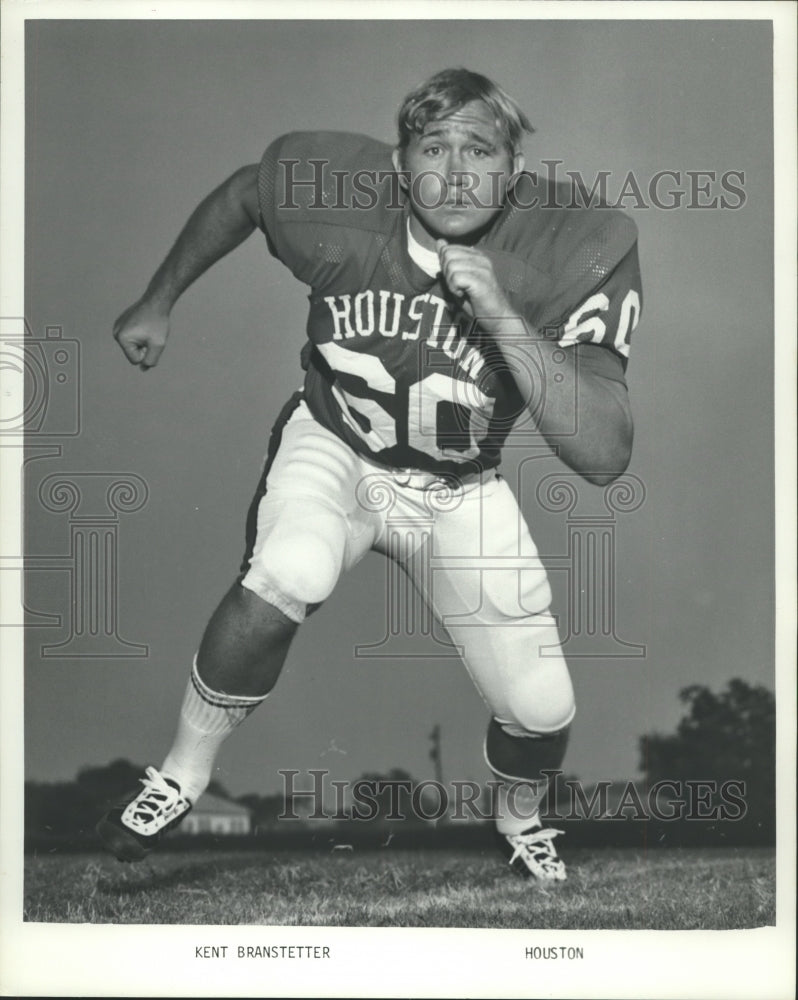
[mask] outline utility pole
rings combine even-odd
[[[441,752],[441,729],[440,725],[436,723],[429,735],[432,745],[429,754],[430,759],[433,761],[435,768],[435,779],[441,787],[443,783]]]

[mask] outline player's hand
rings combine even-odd
[[[436,243],[444,281],[449,289],[462,303],[465,311],[476,318],[489,329],[514,315],[514,311],[499,284],[490,258],[477,248],[446,243],[443,239]]]
[[[113,334],[130,363],[138,366],[143,370],[148,370],[156,365],[165,346],[169,331],[169,315],[142,298],[121,314],[114,324]]]

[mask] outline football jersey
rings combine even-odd
[[[431,277],[414,262],[408,251],[407,205],[391,162],[391,147],[365,136],[328,132],[283,135],[268,147],[259,167],[258,190],[261,223],[270,251],[310,288],[306,346],[302,352],[305,400],[316,419],[361,454],[381,465],[453,474],[497,466],[503,442],[525,406],[502,352],[447,288],[440,274]],[[617,210],[555,207],[565,202],[532,175],[519,176],[513,194],[475,245],[490,257],[499,283],[523,324],[518,335],[528,341],[529,332],[557,340],[564,349],[597,344],[589,363],[600,371],[607,350],[626,364],[630,335],[640,315],[641,297],[635,223]],[[618,377],[618,363],[608,366],[609,377]]]

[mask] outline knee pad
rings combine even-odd
[[[542,733],[525,730],[516,724],[501,721],[495,718],[490,721],[485,741],[484,754],[486,762],[493,772],[500,777],[514,781],[539,782],[547,777],[541,772],[559,770],[565,756],[570,729],[570,721],[555,731]]]
[[[260,560],[265,574],[289,600],[307,605],[321,603],[329,597],[337,582],[341,570],[342,558],[324,538],[316,534],[294,533],[285,536],[273,535],[265,543]]]
[[[302,622],[310,611],[314,610],[332,593],[342,570],[347,534],[346,520],[340,513],[324,509],[320,504],[297,501],[283,508],[272,522],[260,532],[248,570],[241,580],[242,585],[276,607],[294,622]]]
[[[316,534],[290,534],[270,536],[252,561],[249,569],[241,581],[243,585],[277,608],[293,621],[300,622],[330,596],[339,577],[342,563],[334,549]]]
[[[526,671],[516,673],[507,683],[505,697],[508,711],[505,717],[507,724],[514,724],[519,732],[552,733],[559,731],[570,723],[575,713],[575,702],[570,676],[563,660],[553,657],[549,660],[541,659],[527,666]]]
[[[535,619],[530,618],[528,627],[501,629],[509,635],[500,649],[505,655],[497,656],[495,671],[501,682],[501,697],[493,708],[493,714],[507,724],[514,724],[519,732],[548,733],[556,732],[570,723],[575,712],[574,692],[568,667],[559,647],[555,626],[546,626],[547,616],[536,616],[541,625],[539,629],[532,624]]]

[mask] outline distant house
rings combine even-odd
[[[186,834],[248,835],[251,831],[251,815],[249,809],[235,802],[210,794],[206,792],[198,801],[180,825],[179,833]]]

